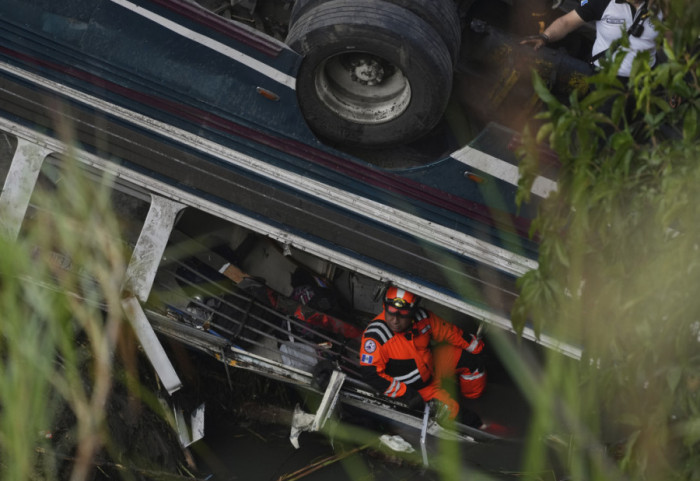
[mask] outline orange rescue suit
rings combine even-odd
[[[406,331],[401,333],[393,333],[385,321],[384,310],[367,326],[363,334],[360,355],[360,364],[363,377],[367,383],[390,398],[400,398],[405,395],[408,389],[416,389],[424,400],[437,399],[446,404],[450,410],[450,417],[454,418],[459,410],[459,405],[440,385],[441,378],[458,373],[460,377],[460,390],[466,397],[478,397],[483,390],[486,380],[485,371],[477,354],[483,349],[483,342],[473,336],[470,341],[464,338],[462,330],[431,312],[423,309],[419,309],[415,312],[413,325]],[[434,357],[432,348],[434,343],[446,343],[437,349]]]

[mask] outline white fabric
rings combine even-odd
[[[632,7],[627,3],[618,3],[614,1],[610,1],[603,14],[602,19],[596,22],[596,38],[592,50],[592,56],[609,48],[613,41],[621,38],[621,32],[628,30],[633,23]],[[614,54],[628,51],[618,71],[618,75],[627,77],[631,74],[632,62],[638,52],[650,50],[650,66],[655,64],[655,41],[657,34],[649,18],[646,18],[640,22],[644,26],[644,31],[640,37],[629,36],[630,42],[629,49],[620,47]],[[640,14],[641,8],[636,11],[635,16]],[[595,60],[595,65],[599,67],[599,60]]]
[[[413,447],[399,435],[390,436],[385,434],[379,437],[381,443],[387,446],[391,449],[397,452],[402,452],[411,453],[415,451]]]
[[[282,342],[280,346],[281,355],[283,364],[309,372],[311,371],[318,361],[315,349],[308,345],[297,342]]]

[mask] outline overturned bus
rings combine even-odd
[[[0,201],[4,236],[20,236],[23,218],[31,211],[31,193],[50,169],[49,182],[55,182],[68,151],[88,171],[113,174],[116,190],[140,203],[143,216],[132,216],[138,225],[123,304],[145,349],[169,394],[184,387],[159,341],[163,335],[218,358],[227,366],[247,369],[322,393],[324,402],[311,419],[300,412],[292,431],[293,443],[301,430],[320,429],[337,405],[347,405],[388,420],[417,435],[425,459],[430,437],[446,437],[470,444],[494,441],[498,436],[460,425],[449,432],[426,415],[416,414],[372,391],[358,376],[358,335],[377,310],[382,291],[390,283],[420,294],[426,306],[467,330],[482,324],[513,335],[508,313],[517,295],[515,280],[537,265],[537,241],[528,235],[537,204],[516,206],[518,168],[512,145],[517,136],[506,126],[490,123],[464,145],[421,165],[388,169],[367,161],[334,144],[377,146],[423,135],[438,123],[448,98],[424,99],[436,89],[448,97],[461,39],[460,15],[449,13],[460,27],[447,35],[425,2],[342,1],[300,1],[292,6],[289,36],[299,52],[278,40],[185,0],[9,0],[0,4],[0,128],[6,140],[5,179]],[[396,33],[397,19],[388,38],[378,36],[381,53],[366,45],[346,58],[335,45],[319,53],[317,36],[344,20],[358,27],[370,16],[385,25],[400,9],[399,17],[430,38],[429,49],[415,54],[415,45]],[[534,344],[576,359],[581,354],[575,344],[535,333],[527,326],[522,335]],[[485,418],[523,428],[522,420],[498,418],[514,411],[486,398],[479,407]],[[556,185],[556,162],[533,183],[533,199],[545,197]],[[327,387],[319,387],[312,374],[319,361],[330,361],[336,370]],[[299,288],[327,288],[318,306],[302,302]],[[438,58],[444,63],[433,80],[423,78]],[[438,8],[458,12],[456,3],[440,0]],[[72,138],[62,137],[60,124],[71,125]],[[431,104],[429,117],[412,109]],[[422,6],[422,16],[401,5]],[[414,54],[425,64],[413,71]],[[198,438],[183,431],[183,444]],[[384,100],[375,102],[378,84]]]

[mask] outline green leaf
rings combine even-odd
[[[550,122],[542,125],[538,131],[536,139],[537,143],[542,143],[545,139],[546,138],[550,136],[554,129],[554,125]]]
[[[560,105],[558,101],[551,93],[546,86],[541,78],[536,71],[533,71],[533,84],[535,92],[550,108]]]
[[[553,242],[554,250],[559,261],[562,265],[568,268],[570,266],[568,254],[565,251],[563,241],[556,240]]]
[[[614,124],[619,125],[623,119],[624,115],[626,100],[625,96],[619,96],[614,100],[611,111],[611,119]]]
[[[650,99],[653,105],[664,112],[665,113],[671,112],[671,108],[668,102],[665,98],[661,98],[657,96],[652,96]]]
[[[655,68],[655,73],[656,81],[658,85],[667,85],[669,81],[671,72],[670,71],[670,63],[662,63]]]
[[[597,107],[605,101],[610,98],[616,95],[620,95],[620,89],[607,88],[609,89],[604,89],[594,90],[581,101],[581,107],[584,108],[593,107]]]
[[[511,322],[513,329],[518,336],[522,336],[523,331],[527,321],[527,310],[525,305],[519,297],[514,304],[511,313]]]
[[[696,139],[697,131],[698,131],[697,118],[698,117],[696,108],[691,108],[686,115],[683,121],[683,135],[685,139]]]

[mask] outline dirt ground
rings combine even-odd
[[[117,360],[111,395],[105,407],[106,425],[102,431],[102,447],[93,458],[87,480],[107,480],[122,479],[135,481],[192,479],[197,474],[191,471],[191,464],[188,459],[189,454],[181,448],[174,431],[165,420],[161,404],[157,401],[158,383],[152,370],[142,354],[138,354],[133,365],[138,371],[140,386],[132,382],[128,389],[124,381],[125,367],[121,360]],[[75,414],[66,403],[56,402],[56,414],[52,425],[45,435],[47,443],[39,449],[39,471],[45,470],[45,479],[73,479],[77,456],[78,433]],[[86,358],[83,373],[89,393],[90,359]]]

